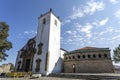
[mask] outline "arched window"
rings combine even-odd
[[[85,58],[85,55],[81,56],[84,58]]]
[[[67,60],[67,57],[64,58]]]
[[[77,56],[79,60],[80,56],[80,55]]]
[[[93,58],[96,58],[96,56],[97,55],[93,54]]]
[[[70,59],[71,59],[70,55],[69,58]]]
[[[75,56],[72,56],[73,59],[75,59]]]
[[[36,62],[36,67],[35,71],[38,72],[40,71],[40,65],[41,59],[37,59]]]
[[[104,54],[104,57],[107,57],[107,54]]]
[[[38,54],[40,55],[42,53],[42,49],[43,45],[41,42],[38,46]]]
[[[101,54],[98,54],[98,57],[101,58],[102,57]]]
[[[88,55],[88,58],[91,58],[91,55]]]

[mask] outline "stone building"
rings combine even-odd
[[[83,48],[69,52],[65,54],[64,55],[64,72],[67,73],[112,73],[114,72],[114,68],[112,64],[110,53],[110,52],[109,48],[101,48],[89,47],[85,47]]]
[[[12,64],[10,63],[6,64],[2,64],[0,67],[0,75],[2,73],[6,73],[10,72],[10,68]]]
[[[38,25],[37,34],[34,38],[30,39],[27,43],[22,49],[18,51],[18,55],[16,60],[15,71],[33,71],[31,72],[41,74],[43,75],[47,75],[51,73],[58,73],[62,71],[63,62],[62,59],[63,55],[61,55],[65,52],[64,50],[60,48],[60,28],[61,23],[59,17],[54,14],[51,8],[50,11],[44,14],[40,14],[42,15],[38,18]]]

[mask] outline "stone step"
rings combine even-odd
[[[59,73],[55,74],[51,74],[48,76],[55,77],[60,77],[69,78],[82,79],[96,80],[113,80],[120,79],[120,74],[116,74],[112,73],[113,74],[109,73],[93,73],[95,74],[89,73]]]

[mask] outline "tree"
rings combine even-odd
[[[10,71],[14,71],[14,66],[11,62],[10,65],[11,63],[10,70]]]
[[[0,22],[0,61],[5,60],[7,59],[5,58],[9,56],[6,54],[6,50],[10,50],[8,49],[12,48],[12,43],[11,42],[7,40],[8,35],[9,37],[8,33],[9,29],[9,25],[8,25],[4,22]]]
[[[120,45],[116,48],[115,47],[115,51],[114,49],[113,51],[114,54],[113,59],[115,62],[116,63],[120,62]]]

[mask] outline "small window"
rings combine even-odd
[[[94,53],[93,58],[96,58],[96,55]]]
[[[46,24],[46,19],[44,17],[43,22],[43,24]]]
[[[102,57],[100,53],[98,56],[100,59]]]
[[[57,27],[57,20],[54,21],[56,22],[54,22]]]
[[[38,54],[40,55],[42,53],[43,43],[40,43],[38,46]]]
[[[67,60],[67,56],[65,59]]]
[[[88,54],[88,58],[91,58],[90,54],[89,56]]]
[[[81,56],[84,58],[85,58],[85,55]]]
[[[75,58],[75,56],[71,56],[73,57],[74,60]]]
[[[107,54],[104,54],[104,57],[107,57]]]
[[[71,57],[68,58],[71,59]]]
[[[78,55],[78,58],[80,58],[80,55]]]

